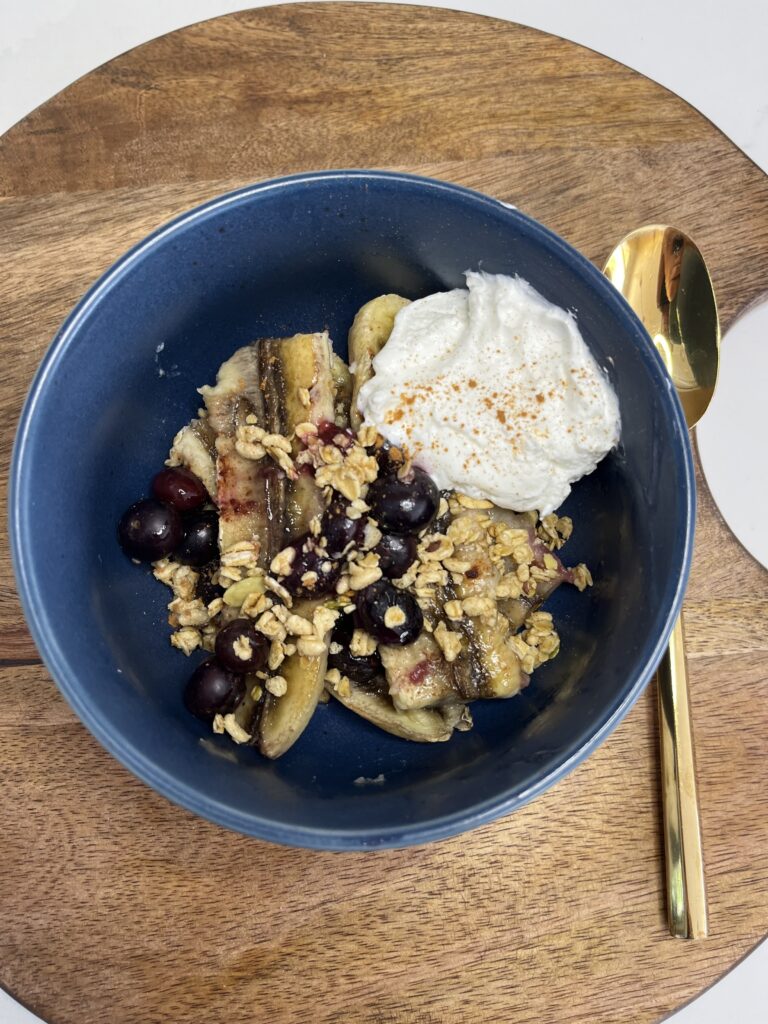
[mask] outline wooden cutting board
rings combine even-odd
[[[165,802],[110,758],[75,719],[42,667],[20,616],[4,537],[0,594],[0,778],[0,979],[10,992],[54,1024],[198,1024],[203,1021],[343,1024],[620,1024],[654,1022],[714,982],[764,935],[768,927],[768,804],[765,795],[768,736],[768,576],[740,547],[720,520],[700,475],[698,533],[686,611],[712,932],[706,943],[670,939],[665,928],[655,708],[651,691],[590,760],[530,807],[463,837],[412,850],[335,855],[279,848],[223,831]],[[221,191],[285,172],[336,167],[394,167],[456,181],[512,202],[552,227],[599,264],[625,231],[649,221],[673,221],[696,238],[710,261],[725,326],[764,290],[768,274],[768,180],[715,126],[677,97],[619,64],[561,39],[489,18],[417,7],[331,3],[271,7],[205,22],[153,41],[92,72],[27,117],[0,140],[0,396],[3,488],[17,416],[32,373],[62,318],[84,290],[117,256],[163,220]],[[745,438],[745,462],[756,443]]]

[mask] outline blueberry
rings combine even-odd
[[[198,567],[206,565],[218,556],[218,518],[217,513],[211,511],[192,514],[184,522],[184,536],[176,552],[176,558],[183,564]]]
[[[216,636],[215,647],[216,658],[223,667],[231,672],[244,673],[255,671],[263,667],[266,662],[270,646],[267,638],[256,630],[252,622],[246,618],[238,618],[221,629]],[[247,654],[244,659],[240,654]]]
[[[369,682],[383,671],[380,658],[377,652],[366,656],[353,655],[349,649],[354,627],[352,616],[344,616],[339,621],[332,635],[332,643],[340,646],[341,650],[329,655],[329,668],[335,668],[343,675],[356,682],[364,684]]]
[[[415,641],[423,628],[423,615],[415,598],[408,592],[400,590],[387,580],[382,579],[369,586],[356,597],[356,618],[359,625],[381,643],[405,645]]]
[[[245,694],[245,683],[243,675],[230,672],[214,658],[210,658],[198,666],[192,674],[184,690],[184,704],[188,711],[201,720],[208,722],[212,721],[216,714],[225,714],[233,712]]]
[[[431,523],[439,509],[440,493],[431,476],[414,466],[407,477],[402,479],[394,472],[380,477],[370,485],[366,500],[371,509],[371,514],[383,531],[404,534],[417,534]]]
[[[152,491],[158,499],[172,506],[181,512],[190,512],[204,505],[209,498],[206,488],[200,479],[190,471],[183,467],[165,468],[154,476],[152,483]]]
[[[295,552],[290,574],[280,581],[293,596],[310,597],[332,593],[341,574],[341,564],[330,557],[327,551],[320,547],[315,537],[308,533],[299,538],[291,545]]]
[[[119,522],[118,535],[121,546],[127,555],[135,560],[152,562],[172,554],[183,538],[182,518],[175,509],[161,501],[150,498],[135,503],[125,513]]]
[[[382,536],[381,540],[372,551],[379,556],[379,566],[384,576],[393,579],[403,576],[416,558],[418,542],[415,536],[388,533]]]

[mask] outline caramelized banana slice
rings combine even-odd
[[[283,433],[290,436],[298,424],[307,422],[318,426],[326,422],[334,422],[334,403],[335,389],[332,368],[332,349],[328,332],[313,334],[299,334],[279,342],[275,350],[280,363],[284,389],[284,414]],[[291,481],[288,487],[285,540],[291,540],[308,530],[310,521],[324,509],[323,499],[311,473],[303,470],[295,481]],[[300,443],[297,439],[294,443],[294,456],[300,449]]]
[[[194,419],[179,431],[174,439],[170,455],[172,459],[187,468],[202,481],[212,499],[215,499],[217,486],[216,477],[216,462],[215,435],[205,420]]]
[[[327,691],[349,709],[385,731],[404,739],[417,742],[443,742],[449,739],[454,729],[438,710],[426,709],[398,710],[386,694],[363,688],[354,682],[350,682],[350,693],[340,693],[331,685],[327,683]]]
[[[556,552],[551,552],[537,535],[535,528],[535,516],[530,513],[519,514],[495,506],[485,512],[493,521],[505,523],[513,528],[524,529],[528,532],[529,543],[534,556],[533,564],[541,568],[545,568],[545,555],[554,559],[556,575],[554,579],[538,580],[535,594],[531,597],[510,598],[499,601],[499,609],[508,618],[513,634],[521,627],[528,615],[537,610],[543,603],[558,587],[561,583],[570,580],[571,575],[561,561]]]
[[[460,621],[460,626],[469,643],[458,657],[456,677],[463,687],[462,697],[466,699],[513,697],[527,683],[528,678],[523,671],[517,654],[508,642],[511,632],[509,620],[496,609],[495,591],[500,575],[499,564],[492,563],[481,537],[485,528],[482,524],[483,515],[465,512],[463,517],[471,527],[472,520],[479,520],[476,532],[469,528],[465,531],[466,539],[455,543],[454,554],[455,558],[470,565],[468,573],[455,577],[453,585],[455,597],[464,604],[465,616]]]
[[[353,380],[349,367],[337,354],[333,352],[331,360],[331,366],[335,392],[334,399],[335,421],[346,426],[349,422],[352,398]]]
[[[425,631],[411,644],[404,646],[380,645],[379,652],[386,677],[389,695],[395,707],[402,711],[433,707],[456,700],[458,696],[454,686],[452,669],[431,634]]]
[[[283,389],[282,418],[282,433],[290,437],[299,423],[310,422],[318,425],[334,418],[334,386],[331,368],[331,344],[327,333],[297,335],[268,344],[269,357],[277,364]],[[322,693],[331,633],[323,638],[324,650],[318,657],[308,657],[295,653],[284,660],[278,671],[287,682],[287,692],[279,697],[266,693],[258,728],[258,743],[262,753],[271,758],[279,757],[293,745],[310,721]],[[323,497],[311,473],[301,472],[296,480],[287,481],[285,529],[284,540],[294,539],[309,528],[309,522],[324,509]],[[295,613],[311,620],[320,602],[303,602],[292,609]],[[298,453],[299,445],[296,441],[294,455]]]
[[[357,398],[360,388],[373,374],[372,361],[387,341],[392,331],[395,318],[400,309],[409,304],[409,300],[395,294],[385,294],[366,303],[357,313],[349,332],[348,341],[350,368],[353,373],[353,384],[350,413],[351,426],[357,431],[362,423],[362,417],[357,407]]]
[[[245,425],[247,416],[254,415],[258,426],[265,426],[265,401],[260,386],[259,345],[242,347],[220,367],[215,385],[200,388],[208,413],[208,424],[215,434],[216,462],[216,500],[219,511],[219,546],[223,553],[240,541],[254,541],[266,548],[264,538],[269,534],[270,512],[267,493],[267,478],[273,473],[267,457],[257,461],[242,457],[236,450],[237,428]],[[264,549],[260,554],[260,561],[265,565],[268,553]]]
[[[296,741],[309,723],[324,687],[330,637],[329,632],[324,639],[324,651],[316,657],[303,656],[297,653],[285,659],[279,669],[280,675],[286,680],[287,690],[282,696],[276,697],[271,694],[266,694],[259,724],[258,744],[262,753],[273,760],[285,753]],[[295,613],[311,619],[314,610],[320,602],[306,602],[293,607]]]

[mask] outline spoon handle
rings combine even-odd
[[[658,668],[658,692],[661,741],[660,747],[661,759],[664,838],[667,869],[667,905],[670,932],[676,937],[698,939],[707,936],[707,913],[701,836],[696,787],[695,770],[682,619],[676,621],[667,650]]]

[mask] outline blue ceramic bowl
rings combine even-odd
[[[416,844],[458,833],[518,808],[568,773],[609,734],[641,693],[659,659],[683,594],[691,555],[695,494],[688,436],[680,406],[647,334],[619,295],[589,262],[550,231],[511,207],[464,188],[410,176],[375,172],[324,172],[264,183],[215,199],[159,229],[114,265],[80,302],[60,331],[37,373],[21,419],[13,460],[10,529],[19,590],[33,636],[54,679],[81,720],[113,755],[156,790],[192,811],[235,830],[285,844],[338,850]],[[335,703],[320,707],[299,743],[275,764],[210,732],[183,710],[180,694],[192,664],[168,644],[167,589],[127,560],[116,543],[115,524],[125,507],[146,492],[176,430],[196,412],[198,386],[213,379],[221,361],[250,339],[329,327],[341,354],[354,311],[377,293],[397,292],[412,298],[463,284],[462,271],[473,268],[524,276],[549,300],[575,311],[582,333],[618,390],[623,420],[622,447],[577,485],[563,510],[576,523],[566,560],[590,564],[596,585],[584,594],[563,586],[549,603],[562,637],[562,654],[537,672],[524,695],[474,706],[475,728],[444,744],[417,746],[382,733]],[[356,786],[355,779],[384,775],[380,785]]]

